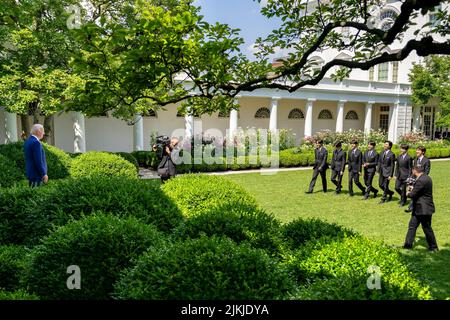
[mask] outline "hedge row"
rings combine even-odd
[[[41,238],[49,233],[53,226],[62,226],[72,219],[79,219],[98,210],[122,217],[133,216],[144,222],[156,225],[160,230],[168,232],[182,221],[182,216],[175,204],[162,193],[158,185],[149,184],[144,181],[118,178],[91,177],[76,179],[68,179],[53,181],[45,188],[32,189],[28,187],[7,188],[0,193],[0,244],[19,244],[34,245],[38,243]]]
[[[7,195],[0,194],[0,243],[9,244],[0,248],[0,276],[7,275],[9,280],[4,285],[13,293],[3,296],[7,299],[39,297],[45,299],[282,299],[290,298],[319,299],[351,298],[356,299],[430,299],[429,291],[416,280],[395,250],[355,235],[349,230],[318,220],[298,220],[282,225],[271,215],[259,209],[254,198],[243,189],[222,177],[198,175],[186,175],[169,181],[161,189],[157,184],[127,179],[90,178],[55,181],[47,187],[34,190],[22,187],[6,189]],[[372,265],[380,266],[382,274],[382,289],[375,291],[367,289],[367,268]],[[77,265],[81,272],[81,290],[67,290],[67,266]],[[30,250],[11,244],[38,244]],[[339,290],[328,286],[339,284]]]

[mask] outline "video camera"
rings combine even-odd
[[[163,136],[157,136],[156,139],[156,144],[155,142],[156,149],[155,151],[158,158],[160,159],[163,157],[165,148],[170,146],[171,141],[170,137],[162,135]]]
[[[408,179],[407,177],[406,184],[409,186],[414,186],[414,183],[415,185],[417,179],[413,177],[409,177]]]

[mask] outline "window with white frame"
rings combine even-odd
[[[380,109],[379,125],[379,129],[380,129],[386,132],[389,130],[389,113],[390,107],[388,106],[381,106]]]
[[[397,61],[393,61],[392,64],[393,69],[392,80],[393,83],[398,83],[398,78],[399,62]]]
[[[378,81],[388,81],[388,75],[389,67],[389,63],[385,62],[387,63],[382,63],[378,65]]]

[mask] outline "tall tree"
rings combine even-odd
[[[450,127],[450,81],[449,77],[450,73],[450,57],[444,56],[433,56],[428,59],[426,59],[425,64],[415,64],[413,67],[409,76],[412,86],[413,93],[412,98],[413,103],[419,106],[424,106],[434,99],[438,102],[439,111],[435,120],[435,125],[438,127]]]

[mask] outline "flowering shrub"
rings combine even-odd
[[[424,144],[428,139],[422,131],[413,131],[408,133],[407,133],[399,137],[399,139],[398,143],[401,144],[416,145],[420,144]]]

